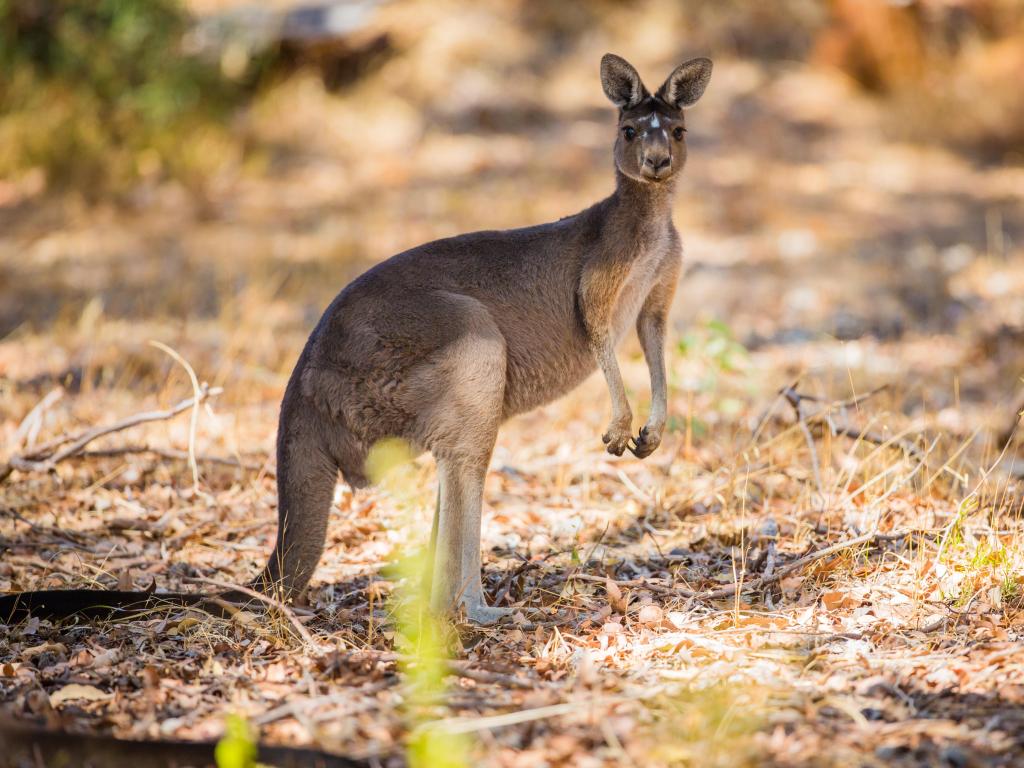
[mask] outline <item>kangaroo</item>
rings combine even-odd
[[[620,456],[628,449],[641,460],[659,447],[668,414],[664,351],[666,318],[681,270],[681,243],[670,214],[675,183],[687,157],[683,110],[698,101],[711,77],[712,61],[700,57],[678,66],[652,96],[631,64],[614,54],[604,55],[599,73],[605,94],[619,110],[614,151],[616,189],[610,196],[578,214],[550,223],[505,231],[482,231],[434,241],[393,256],[355,279],[333,300],[311,334],[292,373],[281,405],[277,449],[279,527],[274,550],[255,587],[294,598],[302,594],[321,556],[338,471],[353,489],[367,485],[364,463],[374,442],[395,436],[436,458],[439,485],[432,537],[431,608],[439,612],[463,608],[469,621],[491,624],[509,610],[486,605],[481,582],[481,513],[484,482],[499,427],[504,421],[568,393],[596,368],[601,369],[611,396],[612,418],[602,439],[609,453]],[[646,424],[636,433],[614,350],[631,325],[635,325],[650,373],[652,403]]]

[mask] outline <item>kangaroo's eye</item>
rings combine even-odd
[[[630,126],[623,127],[623,135],[627,141],[631,141],[636,137],[636,132],[634,128]]]
[[[674,138],[677,140],[682,140],[683,136],[686,131],[686,129],[682,127],[676,127],[673,131]]]

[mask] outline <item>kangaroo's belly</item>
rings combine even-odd
[[[537,343],[529,348],[520,350],[511,345],[506,351],[506,383],[503,418],[507,418],[528,411],[552,401],[574,389],[596,368],[596,363],[583,335],[569,328],[567,333],[537,339]]]

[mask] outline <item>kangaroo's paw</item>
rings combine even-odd
[[[648,457],[657,449],[661,442],[662,433],[660,429],[656,429],[649,426],[644,426],[633,440],[634,446],[630,448],[631,452],[638,458],[642,459]]]
[[[623,422],[613,422],[602,436],[602,440],[606,446],[607,452],[620,457],[628,447],[632,437],[630,424],[627,420]]]

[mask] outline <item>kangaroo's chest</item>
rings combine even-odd
[[[634,261],[623,282],[612,316],[612,326],[616,343],[622,340],[634,325],[647,297],[658,278],[659,269],[666,255],[666,243],[660,240],[646,248]]]

